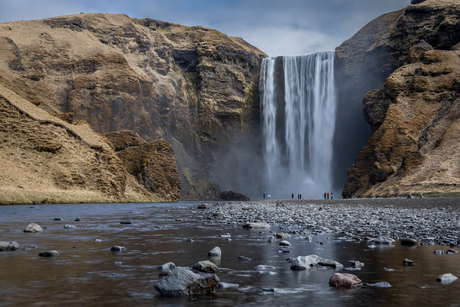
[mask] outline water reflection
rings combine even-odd
[[[22,248],[14,252],[0,252],[0,306],[51,305],[106,305],[110,304],[175,306],[184,305],[192,306],[267,305],[273,306],[286,304],[320,306],[327,305],[362,306],[411,305],[449,305],[457,302],[456,291],[460,290],[460,281],[445,285],[435,281],[437,276],[448,272],[460,277],[459,254],[435,256],[434,250],[447,250],[447,247],[425,245],[414,247],[377,245],[376,248],[368,248],[368,243],[344,240],[330,234],[313,235],[311,242],[296,234],[288,239],[292,244],[288,249],[290,253],[280,252],[279,240],[268,244],[267,237],[273,233],[244,229],[197,218],[188,205],[181,202],[180,206],[143,204],[80,205],[0,207],[0,241],[17,241]],[[160,279],[157,266],[172,261],[178,266],[192,267],[196,262],[208,259],[216,263],[222,269],[218,275],[222,282],[239,284],[239,288],[220,289],[215,296],[206,298],[163,298],[152,288]],[[342,271],[355,274],[366,283],[389,282],[392,288],[361,287],[353,290],[340,290],[329,287],[328,280],[336,270],[329,268],[291,272],[287,258],[312,254],[333,259],[350,268],[350,260],[356,260],[366,264],[358,271]],[[47,228],[41,233],[24,233],[23,230],[31,221]],[[40,258],[37,253],[51,249],[59,250],[60,256],[54,258]],[[222,257],[208,257],[206,253],[217,245],[222,249]],[[407,268],[401,265],[404,258],[413,259],[417,265]],[[108,249],[114,245],[127,247],[126,252],[112,252]],[[258,264],[275,267],[267,270],[253,270]],[[119,223],[130,216],[134,224],[128,225]],[[76,225],[76,229],[63,229],[65,224]],[[239,256],[249,257],[252,261],[238,261]],[[232,240],[218,236],[229,233]],[[62,217],[62,221],[54,221],[57,216]],[[76,223],[76,216],[82,220]],[[28,250],[21,249],[30,246]]]

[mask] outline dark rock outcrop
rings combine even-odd
[[[224,191],[220,193],[220,199],[230,201],[249,201],[250,199],[250,198],[242,194],[236,192],[230,191]]]
[[[365,95],[363,109],[364,117],[371,127],[373,135],[357,157],[356,162],[348,171],[348,177],[343,193],[344,197],[390,196],[410,193],[417,194],[458,192],[460,184],[456,171],[460,168],[456,147],[460,136],[457,129],[460,110],[459,90],[460,70],[459,52],[456,48],[460,42],[460,3],[449,1],[439,1],[429,0],[402,10],[384,15],[371,22],[350,39],[337,49],[339,73],[350,77],[352,81],[348,86],[361,96],[362,91],[374,88]]]

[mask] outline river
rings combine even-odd
[[[10,252],[0,252],[0,306],[102,306],[109,305],[146,306],[284,306],[288,304],[292,306],[392,306],[453,306],[458,303],[460,280],[444,285],[435,280],[438,275],[448,272],[460,277],[460,254],[436,256],[434,250],[447,250],[448,246],[428,245],[405,247],[398,242],[393,246],[369,247],[368,242],[348,240],[332,233],[315,233],[311,241],[305,240],[305,236],[293,234],[288,240],[293,244],[285,253],[279,246],[279,240],[269,244],[266,238],[273,234],[268,231],[248,230],[238,226],[223,224],[207,218],[197,207],[200,203],[181,202],[173,204],[138,203],[134,204],[88,204],[21,206],[0,206],[0,241],[15,241],[20,244],[20,249]],[[177,298],[161,297],[153,286],[160,281],[158,266],[171,261],[178,266],[191,267],[200,260],[210,260],[216,263],[222,271],[216,274],[222,282],[239,284],[237,289],[217,289],[213,297],[189,297]],[[365,264],[361,270],[343,272],[355,274],[364,282],[363,286],[349,290],[329,287],[328,280],[336,272],[333,268],[292,271],[286,258],[311,254],[335,260],[350,268],[349,260],[357,260]],[[46,229],[39,233],[24,233],[23,229],[32,221]],[[222,249],[222,258],[208,258],[207,252],[217,245]],[[49,258],[39,257],[38,253],[46,250],[57,250],[61,255]],[[384,281],[391,283],[391,288],[379,288],[368,285]],[[416,266],[406,268],[401,264],[404,258],[415,260]],[[115,245],[125,246],[127,250],[123,252],[111,252],[110,248]],[[275,269],[259,271],[253,268],[260,264],[271,266]],[[238,256],[248,256],[252,261],[237,261]],[[133,224],[124,225],[119,222],[130,217]],[[218,236],[222,234],[231,234],[231,241]],[[285,232],[274,225],[271,232]],[[64,229],[66,223],[77,227],[72,229]],[[383,270],[383,266],[394,271]]]

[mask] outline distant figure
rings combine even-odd
[[[327,192],[327,198],[328,200],[330,196],[330,192]]]
[[[265,199],[265,192],[263,195],[263,199]]]
[[[268,198],[269,201],[271,198],[271,196],[269,194],[267,198]]]
[[[330,197],[331,201],[333,198],[333,192],[331,192]]]
[[[300,193],[299,195],[299,199],[302,199],[302,195]]]
[[[324,194],[324,199],[326,199],[327,195],[326,191]]]
[[[294,193],[292,193],[292,200],[294,197]]]

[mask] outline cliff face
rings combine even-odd
[[[37,101],[36,97],[24,83],[6,71],[0,70],[0,167],[2,171],[0,175],[0,204],[30,203],[34,202],[45,203],[58,203],[148,201],[172,200],[179,195],[179,187],[177,169],[175,171],[176,180],[168,184],[156,181],[154,190],[144,183],[147,179],[153,181],[157,176],[147,172],[144,176],[144,182],[140,182],[126,171],[125,163],[119,158],[106,138],[94,132],[86,122],[69,123],[69,116],[62,116],[67,122],[39,108],[32,103]],[[162,158],[174,162],[174,156],[172,152],[161,153],[157,151]],[[174,173],[174,168],[170,167],[169,174]],[[155,170],[163,170],[158,165]]]
[[[443,193],[458,192],[460,181],[459,175],[460,167],[457,150],[459,145],[460,91],[460,63],[459,59],[460,27],[460,3],[453,1],[438,1],[428,0],[399,11],[385,15],[371,22],[352,38],[337,49],[340,70],[343,75],[355,75],[359,76],[349,88],[373,89],[365,95],[363,109],[364,117],[371,127],[373,135],[359,154],[355,164],[349,169],[343,197],[356,196],[360,197],[385,196],[413,193]]]
[[[119,130],[133,130],[148,142],[161,139],[169,141],[174,149],[182,184],[182,197],[195,198],[217,197],[219,191],[212,191],[216,187],[208,181],[211,170],[220,163],[227,146],[244,137],[255,127],[258,120],[258,82],[261,58],[266,57],[263,53],[240,39],[228,37],[217,31],[201,27],[188,27],[146,19],[132,19],[124,15],[92,14],[81,14],[41,20],[5,23],[0,25],[0,40],[5,49],[0,55],[0,67],[14,74],[26,84],[36,104],[41,108],[53,113],[73,112],[77,120],[86,120],[96,132],[104,134]]]

